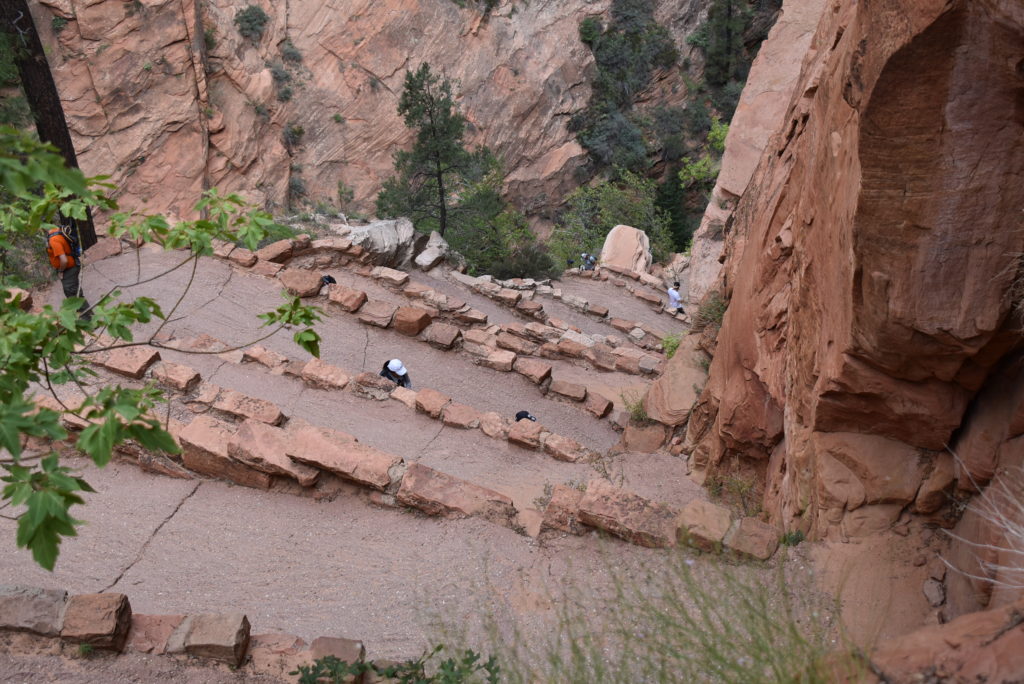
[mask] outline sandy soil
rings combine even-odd
[[[921,588],[929,570],[923,560],[931,560],[939,546],[931,530],[916,528],[906,537],[893,534],[860,540],[853,540],[849,543],[827,542],[811,545],[811,560],[819,570],[817,577],[821,590],[835,597],[841,610],[842,621],[846,636],[851,642],[868,650],[894,637],[906,634],[930,621],[934,623],[931,609]]]

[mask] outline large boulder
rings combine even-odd
[[[408,267],[413,257],[415,232],[411,222],[405,218],[390,220],[378,220],[363,226],[354,226],[348,236],[352,243],[361,247],[369,254],[369,259],[372,264],[399,268]]]
[[[608,234],[601,252],[600,259],[601,264],[639,273],[646,273],[651,264],[651,256],[649,240],[646,234],[642,231],[626,225],[617,225]]]
[[[449,250],[448,244],[440,234],[435,231],[431,233],[424,249],[416,256],[414,261],[415,265],[425,271],[429,270],[438,264],[447,254]]]
[[[698,357],[704,354],[697,347],[698,336],[688,336],[683,339],[673,357],[667,362],[664,373],[652,383],[643,401],[644,409],[652,419],[666,425],[675,426],[685,423],[701,389],[706,381],[706,373],[701,366]]]

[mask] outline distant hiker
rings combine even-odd
[[[594,271],[596,267],[596,257],[592,254],[587,255],[587,266],[586,270]]]
[[[581,261],[579,269],[581,272],[585,270],[588,262],[589,255],[586,253],[581,253]]]
[[[669,300],[668,308],[674,309],[677,314],[680,314],[684,312],[683,308],[681,305],[681,298],[678,289],[680,286],[680,282],[674,282],[672,288],[669,288],[667,292]]]
[[[412,388],[409,375],[401,360],[397,359],[391,359],[383,365],[379,375],[395,383],[396,385],[410,389]]]
[[[62,228],[54,226],[46,232],[47,246],[47,251],[50,262],[59,275],[65,298],[74,297],[84,297],[80,282],[80,257],[76,258],[75,254],[76,250]],[[83,301],[78,310],[80,315],[87,320],[91,320],[92,316],[91,308],[87,301]]]
[[[537,422],[537,418],[527,411],[523,410],[515,413],[515,421],[518,422],[522,420],[526,420],[534,422]]]

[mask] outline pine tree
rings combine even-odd
[[[408,128],[416,130],[416,140],[411,150],[397,152],[395,156],[396,176],[386,181],[377,201],[377,212],[383,216],[408,216],[419,230],[436,230],[443,236],[448,227],[453,203],[452,194],[465,176],[472,173],[476,155],[471,154],[463,146],[465,119],[455,108],[449,80],[432,73],[428,64],[424,63],[414,72],[407,72],[398,110]]]

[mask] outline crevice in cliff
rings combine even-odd
[[[182,15],[188,17],[188,4],[192,6],[192,22],[185,21],[185,29],[187,37],[187,51],[195,80],[194,95],[196,102],[196,119],[201,130],[203,167],[201,184],[204,191],[211,187],[210,171],[210,135],[208,119],[206,112],[211,111],[211,104],[209,100],[209,84],[205,77],[209,66],[205,43],[205,32],[200,2],[193,0],[180,0]]]

